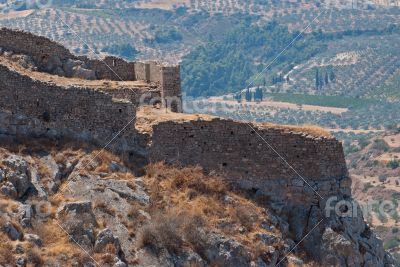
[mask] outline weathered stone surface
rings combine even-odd
[[[28,163],[22,158],[13,154],[2,160],[2,164],[6,167],[6,180],[11,183],[14,187],[17,193],[17,197],[22,197],[30,189],[32,185],[30,181],[30,178],[28,174]],[[2,190],[6,195],[13,195],[11,186],[8,186]]]
[[[27,204],[25,205],[23,204],[18,207],[18,217],[20,224],[24,227],[29,227],[31,226],[31,222],[33,215],[33,210],[31,206],[32,205]]]
[[[208,242],[209,246],[205,253],[208,260],[213,262],[218,265],[225,266],[249,266],[250,262],[250,258],[247,257],[245,251],[244,253],[244,248],[241,244],[234,240],[228,239],[222,235],[212,234],[209,238]]]
[[[57,218],[62,225],[64,229],[68,232],[72,240],[70,240],[76,242],[86,248],[90,248],[94,245],[95,239],[94,235],[93,230],[96,224],[96,220],[94,214],[92,210],[92,202],[72,202],[70,203],[65,203],[59,210],[57,214]]]
[[[15,263],[17,267],[25,267],[27,262],[26,258],[23,256],[18,256],[16,259],[16,263]]]
[[[121,249],[120,241],[119,241],[118,237],[115,237],[110,229],[106,228],[99,232],[96,238],[96,240],[94,248],[96,252],[100,252],[104,250],[105,247],[109,244],[113,245],[118,255],[120,253]]]
[[[30,243],[34,244],[39,247],[43,246],[42,245],[42,241],[41,239],[38,235],[32,234],[25,234],[24,237],[24,239]]]
[[[5,196],[12,198],[17,198],[18,193],[17,192],[17,191],[13,184],[9,182],[5,182],[0,188],[0,193]]]
[[[23,234],[16,229],[14,225],[9,222],[6,223],[6,224],[2,226],[3,233],[4,232],[5,232],[11,240],[15,241],[16,240],[21,240],[23,235]]]

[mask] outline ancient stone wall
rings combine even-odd
[[[89,59],[85,57],[79,57],[85,61],[88,68],[95,71],[97,78],[101,80],[127,81],[132,81],[136,80],[135,75],[135,62],[128,62],[120,58],[116,57],[108,56],[101,61],[96,59]]]
[[[31,34],[31,33],[4,28],[0,28],[0,48],[20,54],[30,55],[40,70],[45,71],[47,70],[47,66],[53,62],[50,62],[57,59],[60,60],[65,60],[69,58],[74,58],[74,55],[70,53],[70,51],[61,45],[48,39],[47,38]]]
[[[165,102],[164,104],[174,112],[182,112],[182,102],[181,87],[180,70],[180,66],[161,66],[161,77],[160,77],[162,92],[161,90],[161,95]]]
[[[181,111],[181,103],[180,66],[167,67],[155,61],[145,62],[128,62],[120,58],[109,56],[101,60],[93,59],[83,56],[76,56],[63,46],[44,37],[37,36],[26,32],[0,28],[0,49],[11,51],[18,54],[22,54],[30,56],[40,71],[68,77],[72,77],[74,67],[79,66],[81,75],[78,78],[83,78],[87,75],[90,79],[124,81],[128,81],[141,80],[158,85],[160,94],[164,99],[163,103],[168,107],[175,111]]]
[[[149,64],[142,62],[135,62],[135,76],[136,80],[141,80],[149,82],[150,80],[150,73]]]
[[[118,99],[124,99],[129,101],[133,103],[137,107],[144,104],[147,105],[154,105],[162,102],[161,93],[158,87],[156,87],[151,89],[147,88],[131,88],[109,89],[102,89],[103,92],[110,94],[113,98]]]
[[[275,201],[302,202],[313,202],[317,197],[314,191],[300,178],[299,173],[321,196],[340,195],[350,195],[350,187],[346,165],[341,143],[332,138],[312,137],[303,134],[287,132],[281,129],[267,128],[256,128],[258,133],[274,148],[272,149],[245,123],[217,119],[212,121],[192,121],[181,123],[170,121],[159,123],[153,127],[152,144],[150,150],[150,160],[154,162],[161,161],[186,165],[200,165],[208,172],[214,171],[245,188],[258,190]],[[276,153],[277,151],[293,168],[289,167]]]
[[[131,102],[113,99],[111,95],[105,93],[91,88],[73,87],[67,88],[58,86],[52,83],[38,81],[11,70],[0,64],[0,106],[1,110],[14,114],[19,114],[31,119],[37,119],[50,131],[52,130],[65,133],[70,132],[82,135],[86,135],[100,142],[106,142],[124,126],[128,124],[135,116],[136,108]],[[133,129],[134,119],[131,125],[127,127],[126,132],[120,133],[133,143]]]

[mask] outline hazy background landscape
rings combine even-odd
[[[21,29],[48,37],[65,45],[74,53],[99,57],[109,54],[120,56],[130,60],[143,60],[160,59],[167,62],[181,64],[184,96],[189,105],[193,103],[201,104],[208,113],[234,119],[287,124],[316,124],[328,129],[343,142],[350,172],[353,179],[353,194],[361,202],[391,200],[397,204],[400,199],[400,29],[400,4],[399,0],[383,1],[338,1],[270,0],[172,0],[91,1],[55,0],[42,5],[0,0],[0,26]],[[400,247],[399,229],[400,218],[397,213],[390,217],[376,213],[366,219],[373,225],[385,240],[384,246],[399,259]],[[262,91],[263,100],[245,99],[246,92],[254,93],[257,89]]]

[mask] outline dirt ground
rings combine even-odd
[[[60,86],[67,87],[86,87],[100,89],[107,89],[130,88],[139,88],[148,87],[152,86],[143,81],[121,81],[99,80],[86,80],[78,78],[69,78],[36,71],[31,71],[24,68],[16,62],[11,61],[11,60],[3,55],[4,56],[0,56],[0,64],[5,66],[19,73],[30,77],[35,80],[46,82],[50,81]]]
[[[265,100],[263,101],[258,103],[254,102],[249,102],[245,104],[248,105],[252,107],[267,107],[284,108],[296,110],[315,111],[326,112],[330,112],[336,114],[341,114],[346,112],[349,110],[346,108],[341,108],[321,106],[311,105],[300,105],[286,102],[282,102],[269,100]],[[222,97],[210,97],[207,101],[214,102],[218,102],[227,104],[232,105],[242,105],[236,101],[232,100],[225,100],[224,101]]]
[[[396,134],[398,135],[392,135],[384,137],[385,142],[390,146],[394,148],[400,147],[400,134]]]
[[[10,19],[21,18],[26,17],[32,14],[35,10],[25,10],[23,11],[14,11],[7,13],[0,13],[0,20],[6,19]],[[2,6],[0,4],[0,10]]]

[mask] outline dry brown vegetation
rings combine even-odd
[[[332,137],[332,134],[325,129],[321,127],[314,125],[310,124],[298,125],[299,126],[293,125],[282,125],[270,123],[261,123],[263,124],[259,124],[264,128],[272,128],[281,129],[298,133],[303,133],[308,134],[315,137]]]
[[[152,217],[151,223],[141,228],[140,233],[140,245],[153,248],[156,252],[163,248],[173,253],[177,253],[184,248],[190,248],[202,255],[204,250],[207,246],[207,234],[212,232],[222,234],[238,241],[248,248],[254,258],[258,257],[264,245],[255,236],[259,233],[278,234],[273,232],[268,232],[260,227],[262,220],[269,218],[266,211],[255,203],[236,193],[219,177],[204,175],[201,168],[187,168],[179,169],[159,163],[148,166],[147,171],[148,188],[150,188],[151,200],[149,211]],[[277,248],[283,244],[274,244]],[[231,201],[224,201],[228,197]]]
[[[6,235],[2,233],[0,233],[0,264],[8,264],[14,262],[14,258],[12,254],[13,248],[12,244],[11,243]]]

